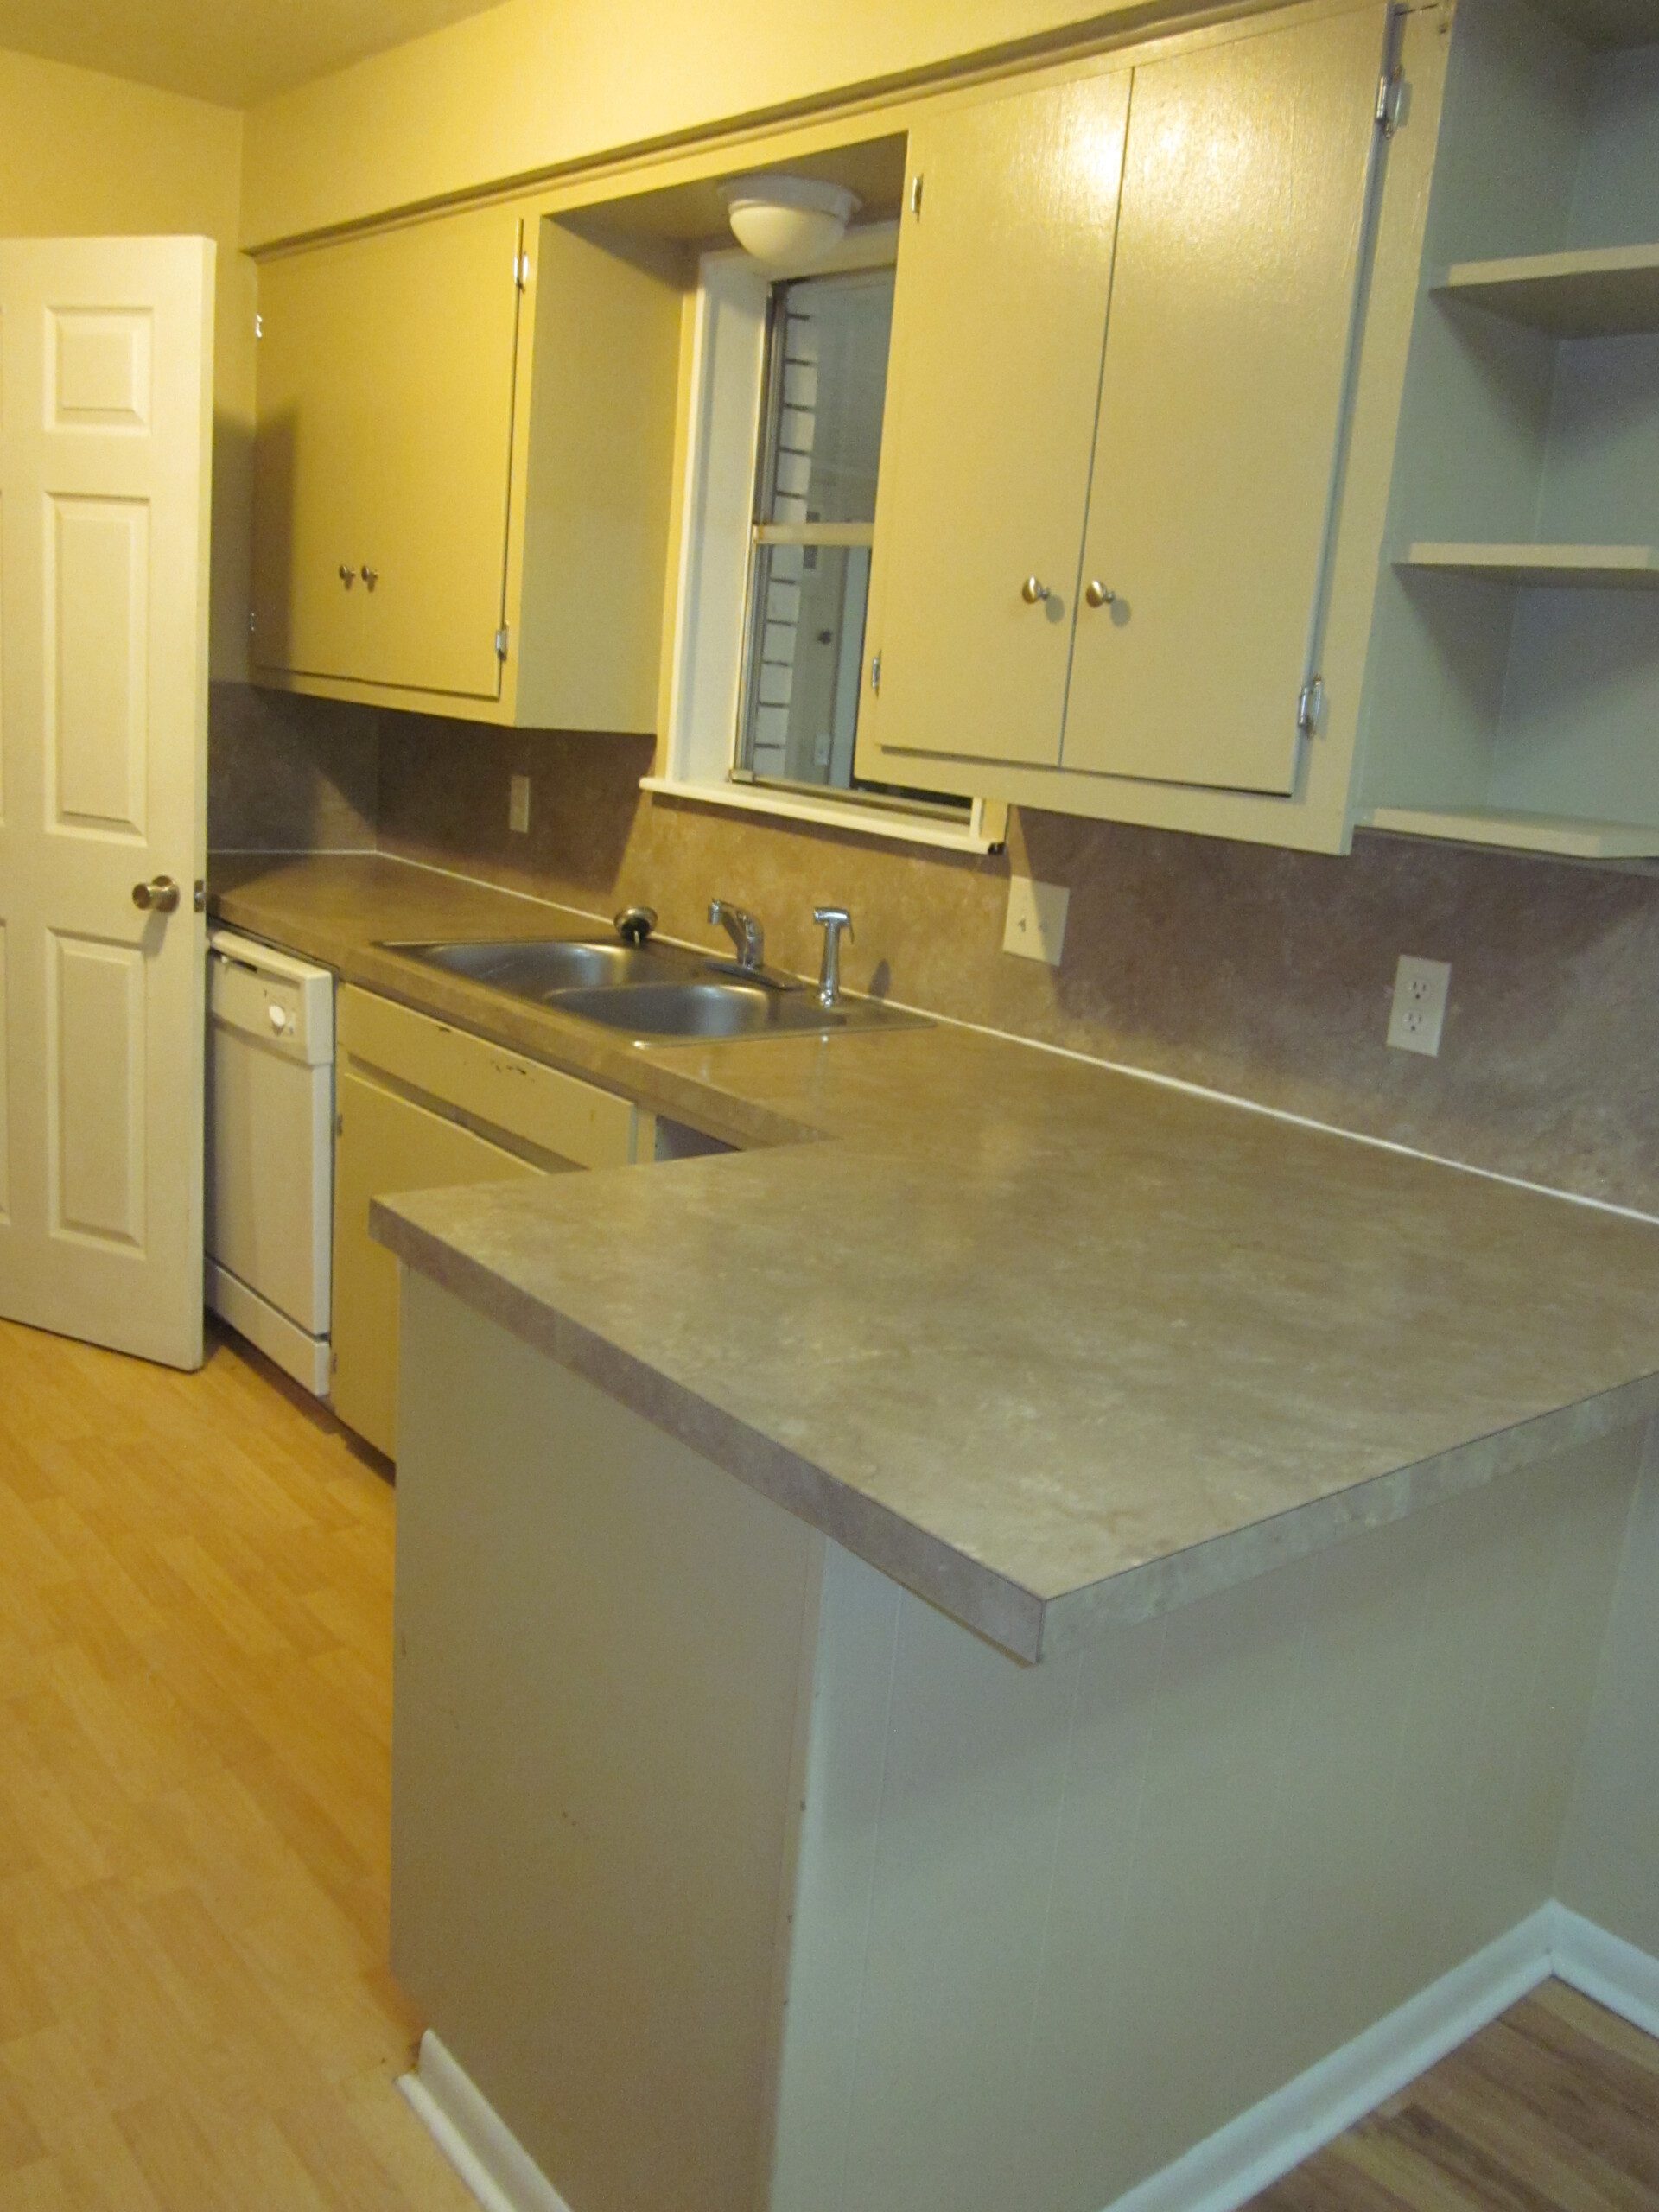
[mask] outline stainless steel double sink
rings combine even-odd
[[[725,1039],[928,1026],[926,1019],[868,999],[846,997],[826,1007],[812,987],[791,978],[747,969],[703,953],[651,940],[639,944],[596,938],[433,943],[385,942],[382,946],[447,974],[459,976],[531,1002],[623,1032],[640,1040]]]

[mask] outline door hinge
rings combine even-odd
[[[1375,111],[1375,121],[1385,136],[1393,137],[1401,125],[1406,86],[1402,67],[1397,64],[1380,79]]]
[[[882,665],[882,654],[878,651],[871,658],[869,668],[869,681],[872,692],[876,694],[880,693]]]
[[[248,626],[250,635],[255,634],[257,628],[257,614],[255,611],[251,609],[248,617]]]
[[[495,649],[497,658],[504,663],[508,658],[510,637],[509,627],[504,625],[495,632]]]
[[[205,912],[207,906],[207,886],[205,879],[195,879],[194,886],[194,894],[193,899],[194,909],[197,913]]]
[[[1300,692],[1298,700],[1296,726],[1301,734],[1311,737],[1316,734],[1324,715],[1325,702],[1325,689],[1322,677],[1315,675],[1306,683]]]
[[[909,209],[912,216],[918,219],[922,209],[924,186],[924,174],[918,170],[912,180],[909,195]]]
[[[521,292],[526,289],[531,276],[531,257],[528,251],[515,251],[513,268],[515,289]]]
[[[344,1135],[344,1116],[342,1111],[336,1114],[334,1129],[337,1138]]]
[[[256,313],[253,319],[254,334],[257,341],[264,337],[264,320],[262,313]]]

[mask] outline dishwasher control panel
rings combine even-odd
[[[332,976],[287,960],[270,949],[238,940],[228,933],[214,931],[210,937],[209,1010],[213,1022],[266,1041],[285,1055],[311,1065],[327,1065],[334,1058],[334,994]]]

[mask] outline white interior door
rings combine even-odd
[[[205,924],[193,896],[204,868],[213,251],[205,239],[0,241],[0,1314],[186,1368],[201,1362]],[[179,889],[174,912],[163,896],[140,912],[134,890],[164,876]]]

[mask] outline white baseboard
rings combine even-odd
[[[1659,2038],[1659,1960],[1556,1903],[1547,1908],[1551,1922],[1550,1944],[1553,1972],[1559,1979],[1656,2038]]]
[[[1108,2212],[1232,2212],[1374,2110],[1548,1979],[1558,1978],[1645,2031],[1659,2038],[1659,1960],[1552,1902],[1277,2092],[1116,2200]],[[569,2207],[431,2030],[422,2039],[417,2071],[401,2079],[399,2088],[486,2212],[571,2212]]]
[[[1108,2212],[1233,2212],[1370,2112],[1551,1975],[1555,1908],[1547,1905],[1359,2036],[1115,2201]]]
[[[397,2086],[486,2212],[572,2212],[570,2209],[434,2031],[429,2028],[422,2037],[416,2069],[401,2077]]]

